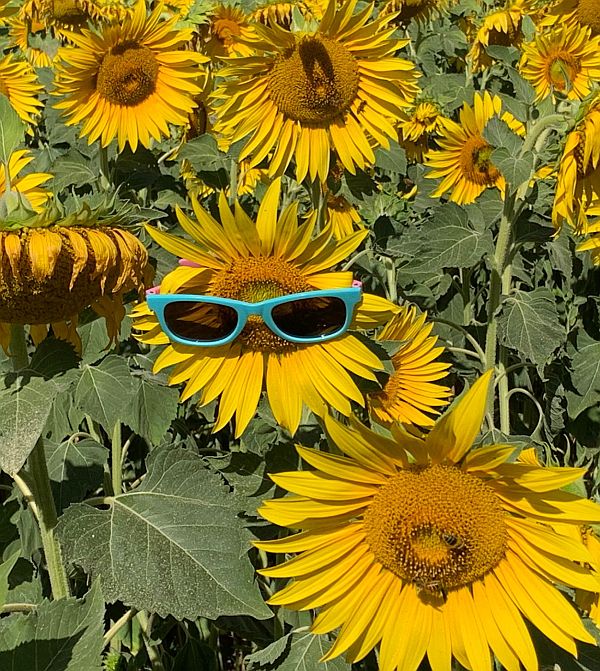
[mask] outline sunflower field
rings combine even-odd
[[[600,661],[600,0],[225,0],[0,0],[0,671],[599,671]]]

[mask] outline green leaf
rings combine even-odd
[[[9,589],[9,582],[8,580],[9,576],[21,554],[20,550],[16,550],[7,560],[0,564],[0,608],[7,602],[7,596]]]
[[[77,441],[70,439],[60,443],[45,442],[45,449],[48,469],[52,490],[57,508],[60,513],[72,503],[80,501],[83,496],[96,488],[102,483],[104,468],[108,458],[108,450],[101,444],[91,439],[85,438]]]
[[[483,137],[493,148],[497,150],[503,147],[507,149],[514,157],[520,152],[523,142],[509,127],[506,123],[497,117],[493,117],[487,124],[483,131]]]
[[[292,632],[280,638],[271,644],[245,657],[244,662],[246,668],[250,671],[268,666],[275,666],[280,659],[284,654],[288,654],[292,636]]]
[[[439,273],[442,269],[456,267],[460,268],[473,266],[485,255],[493,251],[493,244],[491,232],[487,230],[481,230],[473,228],[464,209],[450,202],[438,209],[432,219],[426,222],[419,236],[421,243],[412,260],[400,270],[404,273]]]
[[[10,474],[16,473],[21,469],[40,436],[49,417],[53,401],[61,387],[54,382],[35,378],[23,386],[15,386],[0,390],[0,444],[2,448],[0,452],[0,468]]]
[[[164,442],[165,435],[169,428],[171,423],[177,416],[179,394],[177,390],[142,378],[135,381],[135,389],[131,413],[128,424],[133,431],[144,438],[153,446]]]
[[[71,149],[68,153],[58,158],[51,167],[54,176],[53,183],[53,187],[57,193],[71,186],[78,186],[89,185],[95,183],[99,174],[96,166],[93,166],[90,160],[75,149]]]
[[[79,359],[72,344],[63,340],[47,337],[39,344],[34,353],[28,368],[47,379],[54,377],[78,366]]]
[[[324,637],[313,634],[309,632],[293,633],[289,652],[285,658],[277,667],[277,671],[314,671],[317,669],[324,671],[350,671],[351,665],[346,662],[341,657],[325,662],[319,661],[332,644]]]
[[[395,141],[390,141],[390,146],[389,150],[382,148],[378,149],[375,153],[376,161],[376,167],[395,173],[405,174],[407,165],[405,150]]]
[[[584,410],[597,404],[600,400],[600,342],[592,339],[584,332],[578,337],[577,350],[572,359],[572,382],[578,393],[567,393],[567,405],[570,417],[575,418]]]
[[[12,106],[9,100],[4,94],[0,94],[0,162],[6,165],[15,149],[23,142],[24,138],[25,126]]]
[[[98,585],[94,585],[83,601],[72,598],[42,603],[35,612],[26,615],[14,614],[0,620],[0,668],[20,671],[101,671],[101,657],[103,646],[104,602]]]
[[[75,401],[78,407],[100,424],[110,433],[118,420],[127,422],[131,413],[131,405],[133,389],[133,382],[130,371],[125,360],[117,355],[109,355],[97,366],[85,365],[75,389]]]
[[[530,292],[516,291],[504,300],[498,322],[501,342],[508,347],[514,348],[535,364],[543,364],[548,361],[555,350],[566,341],[566,328],[561,324],[552,291],[546,288],[538,288]]]
[[[229,171],[231,160],[227,155],[219,150],[216,141],[212,135],[204,134],[184,144],[179,153],[179,158],[188,160],[196,172],[204,171],[209,172],[215,172],[221,169]]]
[[[500,147],[491,153],[492,162],[501,173],[509,184],[516,187],[525,182],[529,181],[533,173],[534,159],[532,152],[526,152],[522,155],[515,154],[505,147]]]
[[[83,504],[70,507],[60,519],[58,531],[67,559],[81,566],[88,572],[101,578],[104,592],[109,601],[120,600],[139,609],[176,617],[193,619],[201,615],[213,619],[220,615],[245,614],[261,619],[269,618],[273,614],[264,603],[254,582],[254,570],[247,556],[249,545],[244,525],[237,515],[243,508],[243,501],[224,486],[219,476],[208,471],[201,458],[182,449],[156,449],[147,460],[148,472],[142,484],[132,492],[116,496],[110,510],[97,510]]]

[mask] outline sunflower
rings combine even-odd
[[[79,349],[81,344],[76,331],[78,313],[88,305],[106,319],[109,336],[114,341],[118,336],[120,323],[125,314],[123,300],[125,293],[133,289],[141,293],[145,279],[149,279],[150,270],[146,249],[133,234],[115,224],[111,219],[101,220],[88,208],[80,212],[60,217],[56,209],[49,209],[34,217],[8,229],[0,227],[0,336],[0,344],[7,350],[9,324],[30,324],[32,337],[36,343],[45,337],[50,323],[55,336],[71,341]]]
[[[537,94],[536,100],[540,101],[556,91],[571,99],[582,99],[590,93],[592,81],[600,79],[600,37],[591,37],[589,28],[563,26],[547,34],[538,34],[533,42],[523,45],[523,52],[520,63],[520,70],[523,77],[531,82]]]
[[[305,0],[302,2],[293,3],[283,2],[271,2],[262,4],[253,11],[250,17],[253,21],[261,23],[265,25],[275,24],[289,31],[292,24],[294,10],[297,10],[302,17],[307,21],[315,20],[321,21],[325,13],[328,4],[328,0]]]
[[[585,233],[589,237],[581,243],[576,248],[578,252],[589,251],[593,265],[600,265],[600,218],[590,223],[589,220],[592,217],[600,217],[600,201],[597,200],[582,211],[580,215],[580,231]]]
[[[83,28],[81,34],[70,33],[69,38],[76,47],[64,47],[59,50],[60,63],[57,68],[57,93],[66,97],[54,106],[64,111],[67,126],[84,121],[80,136],[88,136],[89,145],[100,137],[102,146],[107,146],[117,135],[120,152],[128,142],[133,152],[140,142],[145,148],[150,146],[151,138],[158,140],[169,135],[168,123],[185,126],[189,112],[197,106],[193,98],[201,92],[195,81],[201,74],[198,64],[207,61],[204,55],[180,49],[191,39],[191,30],[174,30],[175,17],[167,21],[161,21],[162,4],[158,4],[147,18],[145,0],[138,0],[133,13],[125,18],[122,23],[105,26],[98,34]]]
[[[426,313],[418,315],[415,306],[402,308],[382,330],[377,337],[377,341],[397,341],[401,343],[397,351],[391,358],[394,370],[381,391],[369,395],[369,409],[372,417],[381,424],[388,425],[394,422],[428,427],[434,424],[429,414],[439,414],[437,408],[448,404],[451,391],[448,387],[435,383],[446,376],[450,364],[438,361],[443,352],[444,348],[440,346],[436,347],[437,337],[430,335],[433,323],[426,323]]]
[[[273,25],[267,27],[257,24],[255,28],[259,36],[254,45],[258,55],[234,60],[219,73],[225,79],[213,95],[222,103],[215,109],[218,119],[215,128],[232,142],[251,136],[242,149],[240,159],[250,157],[253,165],[257,165],[269,155],[269,176],[281,175],[295,156],[297,181],[302,181],[307,175],[324,183],[329,173],[331,149],[335,152],[347,170],[353,173],[375,162],[373,148],[379,145],[389,147],[388,137],[395,137],[393,123],[397,121],[399,109],[408,106],[417,93],[417,73],[413,64],[391,55],[408,41],[391,39],[395,28],[387,26],[391,17],[380,17],[369,23],[373,7],[369,6],[354,16],[356,0],[349,0],[338,9],[332,0],[317,30],[311,33],[292,33]]]
[[[426,654],[433,671],[449,670],[453,656],[465,669],[488,671],[492,666],[492,653],[508,671],[539,671],[536,653],[525,619],[556,643],[576,656],[575,640],[595,642],[566,598],[554,583],[597,591],[599,578],[585,565],[591,555],[583,543],[559,534],[549,525],[556,521],[575,526],[600,520],[600,505],[559,489],[583,476],[583,468],[548,468],[508,462],[515,446],[493,445],[471,449],[483,419],[491,371],[487,373],[438,421],[425,438],[418,438],[394,424],[391,439],[373,432],[351,417],[349,427],[327,416],[324,424],[331,440],[346,457],[298,447],[301,457],[316,469],[271,475],[273,481],[294,496],[266,502],[258,512],[271,523],[301,531],[292,537],[254,543],[259,549],[279,553],[298,553],[293,559],[259,572],[271,578],[293,578],[293,582],[271,596],[269,603],[297,610],[320,609],[310,629],[317,635],[340,629],[323,662],[345,653],[349,662],[357,662],[379,644],[379,671],[415,671]]]
[[[13,16],[18,11],[17,7],[11,5],[10,0],[0,0],[0,26],[7,24],[7,20]]]
[[[600,588],[593,591],[580,590],[576,590],[575,600],[578,606],[585,612],[598,628],[600,628]],[[593,565],[596,570],[600,571],[600,538],[590,526],[585,526],[579,530],[584,543],[588,549],[593,560]]]
[[[202,40],[201,47],[202,51],[211,58],[242,56],[250,56],[254,50],[246,43],[254,37],[253,30],[249,23],[249,19],[241,9],[228,5],[218,4],[207,16],[207,23],[199,26],[199,32]]]
[[[9,39],[8,45],[11,47],[18,47],[19,51],[34,68],[44,68],[52,66],[55,56],[51,51],[51,46],[47,46],[48,51],[37,46],[45,34],[45,24],[37,20],[28,20],[18,14],[7,20],[9,27],[8,37]]]
[[[442,119],[437,143],[441,149],[430,151],[425,158],[425,164],[433,169],[425,177],[432,178],[444,178],[432,196],[438,197],[451,189],[450,200],[462,205],[473,203],[486,188],[497,187],[504,196],[505,184],[504,178],[491,160],[491,155],[494,148],[483,138],[482,133],[491,118],[495,116],[500,118],[519,134],[523,134],[523,126],[507,112],[502,113],[502,106],[500,98],[487,92],[483,94],[475,92],[473,108],[465,103],[459,114],[460,124],[448,119]]]
[[[349,202],[344,196],[327,192],[325,201],[326,213],[326,221],[331,224],[333,235],[335,239],[342,239],[350,235],[357,228],[362,228],[361,219],[359,213]]]
[[[6,96],[21,119],[26,123],[33,124],[37,122],[36,118],[39,114],[43,105],[36,97],[43,90],[33,69],[27,62],[12,61],[14,57],[10,54],[0,59],[0,93]]]
[[[418,103],[411,109],[401,114],[402,119],[398,125],[398,142],[405,150],[410,161],[422,162],[425,153],[429,150],[428,140],[436,134],[441,125],[443,117],[439,108],[435,103],[424,101]]]
[[[238,166],[237,187],[236,194],[240,196],[253,194],[258,184],[266,180],[265,170],[249,166],[249,161],[242,161]],[[181,175],[184,181],[185,187],[188,192],[199,200],[215,193],[216,189],[203,181],[188,160],[184,159],[181,164]],[[230,196],[229,185],[225,190],[225,195]]]
[[[389,0],[382,8],[382,15],[393,14],[393,20],[398,26],[405,28],[412,22],[425,23],[441,13],[449,5],[449,0]]]
[[[249,321],[240,336],[233,343],[216,347],[185,346],[170,342],[145,303],[134,309],[134,327],[143,333],[137,337],[145,343],[168,345],[155,362],[155,371],[174,365],[170,384],[187,383],[181,395],[182,402],[200,391],[200,406],[220,397],[219,411],[214,430],[219,430],[235,415],[237,437],[243,432],[253,417],[264,387],[276,421],[293,434],[299,426],[303,403],[320,416],[331,406],[346,416],[350,414],[352,401],[364,406],[364,399],[351,375],[375,381],[375,371],[383,370],[382,362],[351,332],[323,343],[297,345],[283,340],[270,331],[262,321]],[[231,298],[252,302],[305,291],[352,286],[352,273],[328,270],[352,252],[365,237],[367,231],[359,231],[336,242],[328,225],[315,239],[316,216],[298,225],[298,202],[288,206],[277,219],[276,212],[281,182],[277,179],[268,189],[262,201],[255,225],[237,203],[232,213],[222,192],[218,200],[222,224],[218,224],[192,197],[197,223],[178,210],[179,223],[197,244],[153,229],[148,229],[155,241],[172,253],[191,260],[197,267],[181,266],[163,278],[160,289],[164,293],[193,293]],[[372,328],[388,320],[398,308],[382,298],[364,294],[353,320],[353,328]]]
[[[485,16],[477,32],[473,43],[467,56],[467,60],[471,62],[474,73],[492,64],[493,60],[486,52],[486,47],[492,45],[520,47],[524,37],[521,29],[523,18],[534,13],[531,0],[516,0],[502,9],[496,10]]]
[[[43,208],[44,204],[51,197],[52,193],[40,187],[46,182],[53,177],[48,173],[40,173],[32,172],[19,177],[19,173],[34,159],[28,150],[17,150],[11,154],[8,164],[9,170],[10,186],[11,190],[15,191],[25,198],[33,211],[40,212]],[[6,177],[4,165],[0,164],[0,197],[4,195],[6,188]]]
[[[571,26],[576,23],[590,28],[592,35],[600,35],[600,7],[597,0],[562,0],[562,2],[551,4],[548,8],[546,16],[541,24],[542,26],[559,24],[564,25]]]
[[[553,225],[559,230],[565,220],[579,233],[587,233],[586,210],[600,195],[600,94],[596,93],[583,109],[579,120],[566,138],[558,169],[556,188],[552,212]]]

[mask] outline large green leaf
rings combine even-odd
[[[9,576],[15,565],[20,555],[20,551],[16,550],[7,560],[0,564],[0,607],[4,605],[7,601],[7,595],[9,591]]]
[[[26,384],[22,386],[15,385],[0,391],[0,468],[10,474],[18,472],[22,467],[35,445],[43,430],[50,413],[54,398],[60,389],[59,385],[52,381],[45,381],[39,378],[33,378]]]
[[[135,380],[133,402],[128,424],[133,431],[147,440],[152,446],[165,442],[165,435],[171,423],[177,414],[179,392],[173,388],[169,388],[155,381],[153,382],[145,378]]]
[[[23,141],[25,128],[23,123],[7,98],[5,94],[0,94],[0,162],[7,164],[11,155]]]
[[[243,501],[224,486],[219,476],[208,471],[202,459],[186,450],[176,449],[156,449],[148,458],[148,474],[138,489],[116,497],[110,510],[97,510],[83,504],[70,507],[59,521],[59,533],[67,559],[81,566],[93,575],[101,577],[105,594],[110,601],[120,600],[139,609],[182,618],[194,618],[201,615],[213,619],[221,615],[246,614],[263,620],[272,614],[264,604],[254,580],[254,572],[246,554],[249,546],[244,526],[238,515],[244,507]]]
[[[567,405],[570,417],[575,418],[584,410],[597,404],[600,400],[600,342],[592,339],[584,333],[578,337],[577,349],[572,359],[572,382],[578,393],[567,393]]]
[[[266,648],[246,657],[246,662],[251,670],[265,669],[281,671],[314,671],[318,669],[324,671],[350,671],[351,665],[339,658],[325,662],[319,661],[331,645],[325,638],[308,632],[302,633],[293,633],[278,640]]]
[[[486,254],[490,253],[493,249],[491,231],[476,228],[470,223],[469,218],[465,210],[457,205],[450,203],[438,209],[430,220],[425,223],[420,234],[421,245],[411,261],[406,265],[402,267],[402,272],[410,274],[413,270],[419,273],[440,273],[442,269],[456,267],[460,268],[473,266]]]
[[[76,440],[71,438],[61,443],[53,443],[46,441],[45,448],[49,475],[56,505],[60,512],[72,503],[79,501],[87,493],[95,489],[102,483],[104,468],[108,458],[108,450],[101,444],[91,439]]]
[[[501,342],[508,347],[514,348],[535,364],[542,364],[549,360],[554,351],[563,344],[566,338],[566,330],[560,321],[552,291],[546,288],[538,288],[530,292],[516,291],[504,300],[499,320],[499,326]]]
[[[71,598],[41,604],[35,612],[26,615],[14,614],[0,620],[0,669],[19,671],[100,671],[103,642],[103,627],[104,603],[99,587],[94,585],[83,601]]]
[[[75,390],[75,400],[78,406],[110,432],[118,420],[127,422],[131,413],[131,405],[133,394],[133,381],[129,369],[125,360],[117,355],[108,355],[98,366],[85,365]]]

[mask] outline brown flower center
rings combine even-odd
[[[272,257],[248,257],[234,259],[228,268],[215,274],[210,287],[211,295],[240,300],[253,303],[281,296],[313,290],[298,269],[280,258]],[[295,350],[297,346],[281,338],[270,330],[259,316],[251,315],[238,339],[247,349],[273,353]]]
[[[548,78],[555,90],[562,91],[569,91],[575,78],[580,73],[581,69],[579,61],[566,51],[561,50],[553,56],[548,65],[547,74]]]
[[[317,124],[329,122],[343,115],[355,99],[358,89],[359,77],[357,64],[352,54],[340,43],[321,35],[314,35],[301,38],[297,45],[277,59],[269,76],[269,89],[271,97],[280,111],[292,119],[300,122]]]
[[[597,0],[579,0],[577,3],[576,17],[579,23],[590,27],[592,31],[592,35],[600,34],[600,2]]]
[[[455,466],[437,465],[404,469],[381,488],[366,511],[364,518],[367,542],[378,561],[386,568],[405,581],[413,583],[419,587],[422,598],[430,598],[445,592],[468,585],[481,578],[498,564],[504,556],[507,542],[507,533],[502,506],[492,489],[479,478],[465,473]]]
[[[465,178],[474,183],[479,185],[494,186],[500,175],[500,173],[491,161],[491,154],[494,148],[490,145],[480,136],[473,136],[467,140],[461,151],[460,160],[461,171]]]
[[[231,44],[232,40],[232,36],[236,36],[241,34],[240,25],[233,20],[228,18],[221,18],[214,21],[211,27],[211,31],[214,37],[215,37],[224,44],[227,45]]]
[[[98,72],[96,88],[104,98],[117,105],[132,106],[138,105],[148,98],[155,90],[159,69],[159,65],[151,49],[133,42],[127,42],[114,47],[103,58]]]

